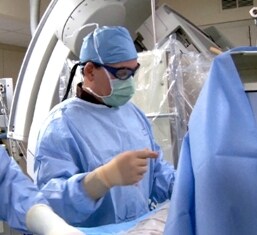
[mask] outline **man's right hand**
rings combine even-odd
[[[144,150],[127,151],[117,155],[111,161],[89,173],[83,180],[84,187],[87,192],[93,199],[97,200],[105,194],[107,190],[116,185],[130,185],[134,184],[138,182],[142,179],[144,174],[147,170],[148,162],[148,158],[158,158],[158,153],[147,149],[142,149]]]
[[[128,151],[121,153],[116,156],[108,163],[101,167],[96,170],[100,178],[107,187],[110,188],[116,185],[130,185],[134,184],[138,182],[142,179],[144,174],[147,170],[148,162],[148,158],[157,158],[159,153],[146,149],[143,150]]]

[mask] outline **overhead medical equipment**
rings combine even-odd
[[[176,34],[176,38],[180,44],[180,48],[182,52],[194,51],[209,54],[210,52],[210,47],[219,47],[212,40],[191,22],[181,15],[173,10],[167,5],[164,4],[156,10],[154,15],[155,19],[156,37],[157,45],[154,44],[154,35],[152,23],[152,15],[136,30],[137,35],[136,42],[139,48],[150,50],[158,46],[158,49],[165,44],[171,34]]]
[[[251,8],[249,12],[251,16],[254,20],[255,25],[257,26],[257,7],[252,7],[254,8]],[[256,42],[256,47],[257,45],[257,40]]]
[[[151,50],[155,48],[151,39],[153,34],[149,21],[151,17],[151,5],[149,0],[111,0],[107,1],[103,0],[94,1],[76,0],[64,1],[52,0],[40,22],[29,46],[20,71],[13,99],[8,130],[8,137],[17,141],[23,145],[25,150],[24,154],[27,158],[27,171],[33,178],[33,168],[34,154],[37,136],[41,124],[51,108],[56,104],[60,102],[59,93],[59,78],[68,60],[78,60],[78,51],[81,44],[82,37],[93,29],[92,28],[83,26],[90,23],[97,23],[100,25],[122,25],[128,28],[131,34],[135,40],[136,44],[144,45],[141,49]],[[156,12],[156,27],[157,45],[164,46],[170,35],[174,33],[178,39],[180,50],[184,52],[193,50],[205,54],[210,54],[209,47],[218,47],[211,39],[195,26],[164,4]]]
[[[151,122],[157,142],[162,148],[166,160],[173,163],[176,167],[182,140],[187,130],[187,124],[194,105],[209,70],[212,56],[208,57],[194,51],[185,53],[181,53],[180,49],[180,42],[171,37],[168,41],[168,47],[139,53],[138,60],[142,67],[134,78],[136,91],[131,101],[135,103],[144,111]]]
[[[255,21],[256,26],[257,24],[257,7],[255,7],[251,8],[251,10],[249,12],[251,16]]]
[[[11,107],[11,104],[13,96],[13,79],[11,78],[0,78],[0,128],[5,131],[8,125],[9,115]]]

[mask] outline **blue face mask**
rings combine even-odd
[[[112,89],[112,90],[111,94],[108,96],[102,97],[103,102],[107,105],[111,106],[116,107],[123,105],[129,101],[132,97],[135,91],[134,84],[133,76],[131,76],[131,77],[125,80],[114,79],[110,79],[109,78]]]

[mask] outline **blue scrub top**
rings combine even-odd
[[[27,231],[26,224],[26,213],[33,205],[38,204],[48,204],[44,198],[42,193],[38,192],[36,187],[28,177],[24,175],[17,163],[11,158],[8,155],[4,148],[0,146],[0,168],[1,166],[0,175],[0,220],[6,221],[12,228],[23,231]]]
[[[37,184],[44,194],[56,212],[60,215],[69,223],[75,226],[84,227],[94,227],[107,224],[131,221],[149,212],[148,204],[151,197],[158,202],[162,202],[170,198],[172,192],[174,180],[174,169],[172,165],[163,160],[163,154],[160,148],[155,142],[150,125],[146,117],[136,106],[129,102],[122,106],[115,108],[111,108],[104,105],[90,103],[81,99],[74,97],[59,104],[53,109],[42,127],[38,140],[35,159],[36,180]],[[82,181],[85,176],[96,168],[110,161],[113,157],[122,152],[130,150],[138,150],[148,148],[159,153],[158,159],[149,159],[148,170],[141,181],[134,185],[112,187],[103,197],[96,201],[91,199],[85,190]]]

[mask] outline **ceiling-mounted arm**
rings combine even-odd
[[[30,0],[30,25],[31,35],[33,36],[39,23],[40,15],[40,6],[41,0]]]

